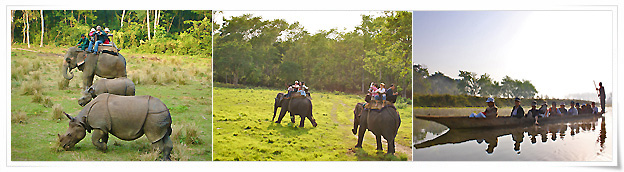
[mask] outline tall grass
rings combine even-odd
[[[16,123],[26,123],[27,116],[25,112],[21,111],[15,111],[17,112],[12,112],[11,115],[11,122]]]
[[[25,81],[23,85],[22,83],[22,95],[34,95],[41,92],[43,88],[43,86],[41,82],[39,81],[27,81],[26,83]]]
[[[63,113],[63,108],[60,104],[56,104],[52,107],[53,109],[51,119],[54,120],[61,120],[65,117]]]

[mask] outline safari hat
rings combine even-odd
[[[92,32],[97,31],[93,28],[92,27],[90,31]]]
[[[384,83],[380,83],[380,85],[385,86],[385,84]]]
[[[109,28],[105,28],[104,30],[106,33],[106,31],[110,32]]]
[[[519,98],[517,96],[514,100],[518,102],[522,99]]]
[[[296,79],[295,84],[298,84],[300,82],[297,80]]]
[[[560,105],[564,105],[565,106],[566,105],[565,102],[561,102]]]
[[[493,102],[494,102],[494,99],[490,97],[486,100],[486,103]]]

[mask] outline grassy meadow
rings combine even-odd
[[[61,67],[67,47],[56,47],[52,46],[27,48],[23,45],[12,45],[11,60],[11,160],[16,161],[152,161],[157,159],[159,155],[156,151],[152,151],[151,145],[145,136],[133,141],[124,141],[110,135],[107,152],[100,152],[91,142],[91,134],[87,133],[86,137],[68,152],[57,147],[57,134],[64,134],[68,126],[68,119],[62,114],[63,110],[74,117],[83,108],[78,105],[77,100],[81,97],[82,73],[74,69],[75,78],[68,82],[61,76]],[[171,156],[172,160],[185,161],[210,161],[212,157],[211,96],[211,80],[212,76],[211,63],[211,58],[188,56],[169,56],[149,54],[125,53],[121,50],[127,62],[128,77],[136,84],[136,95],[149,95],[161,99],[170,110],[172,118],[172,139],[174,146]]]
[[[289,113],[284,118],[281,124],[277,124],[272,121],[274,99],[276,95],[285,90],[280,90],[261,88],[228,88],[216,86],[214,90],[214,161],[345,161],[368,160],[411,160],[411,106],[405,104],[397,105],[402,121],[396,140],[397,147],[395,155],[384,155],[387,150],[387,144],[383,144],[384,153],[376,151],[375,137],[368,130],[364,140],[363,149],[354,149],[358,137],[351,132],[353,125],[353,110],[357,102],[364,102],[363,95],[354,95],[330,92],[312,92],[313,115],[319,126],[313,127],[307,119],[304,128],[298,128],[300,117],[296,116],[296,124],[290,122]],[[279,113],[278,109],[276,120]]]

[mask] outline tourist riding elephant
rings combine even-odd
[[[312,104],[310,99],[304,96],[297,97],[293,97],[286,99],[282,93],[280,93],[275,97],[273,121],[275,118],[277,107],[281,107],[281,110],[278,119],[275,123],[280,123],[283,118],[287,112],[290,112],[291,118],[291,123],[295,123],[294,115],[300,115],[301,119],[299,127],[304,127],[305,118],[309,119],[315,128],[317,124],[312,114]]]
[[[124,57],[120,54],[114,55],[107,53],[102,53],[97,55],[83,51],[75,47],[70,47],[67,51],[63,65],[62,73],[64,78],[70,81],[74,76],[72,71],[74,68],[78,68],[78,70],[83,71],[83,90],[91,86],[93,81],[93,77],[96,75],[100,77],[110,79],[127,76],[126,69],[126,61]],[[83,60],[84,58],[84,63],[79,63]]]
[[[394,106],[386,106],[381,109],[365,109],[363,103],[359,103],[355,106],[354,113],[354,127],[352,130],[353,134],[358,134],[358,141],[355,147],[361,149],[364,136],[367,129],[373,133],[376,136],[377,150],[383,150],[382,147],[381,137],[383,136],[387,141],[388,145],[388,154],[393,154],[395,151],[395,139],[401,122],[400,117]]]
[[[135,96],[135,86],[133,82],[129,79],[125,77],[121,78],[109,79],[101,79],[97,81],[91,86],[83,92],[83,96],[78,100],[79,106],[83,106],[90,102],[94,98],[101,94],[106,93],[125,96]]]
[[[170,137],[172,130],[171,126],[172,120],[168,109],[164,103],[159,99],[151,96],[120,96],[104,93],[95,98],[82,109],[77,116],[73,117],[65,113],[69,120],[69,127],[64,135],[58,134],[60,145],[63,149],[68,150],[84,138],[87,132],[93,131],[91,142],[101,151],[106,151],[109,133],[122,140],[131,141],[139,138],[144,134],[151,143],[153,147],[158,149],[163,155],[162,160],[170,160],[170,155],[173,145]]]

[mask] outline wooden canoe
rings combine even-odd
[[[444,125],[451,129],[485,128],[512,127],[522,126],[526,126],[535,125],[535,119],[531,117],[525,117],[521,118],[509,117],[485,118],[470,118],[466,116],[462,117],[442,116],[420,115],[416,115],[415,118],[420,119],[431,121]],[[598,118],[602,116],[602,114],[585,114],[587,115],[563,116],[554,116],[542,118],[538,118],[538,123],[549,123],[566,122],[591,118]]]
[[[565,133],[569,124],[555,123],[551,123],[538,126],[512,127],[486,128],[458,129],[451,129],[442,135],[431,140],[426,141],[414,144],[414,148],[419,149],[440,145],[461,143],[474,140],[483,140],[490,144],[496,142],[496,138],[511,134],[514,142],[518,144],[524,140],[524,133],[528,133],[530,139],[535,139],[535,135],[542,135],[542,143],[549,139],[545,136],[549,133]],[[599,118],[578,118],[574,120],[565,122],[577,124],[575,125],[570,125],[571,129],[573,130],[571,134],[574,135],[575,129],[578,131],[579,124],[590,124],[597,121]],[[556,139],[553,134],[551,139]],[[537,140],[531,140],[531,142],[537,142]],[[588,128],[592,128],[590,125]],[[582,130],[588,130],[587,128]]]

